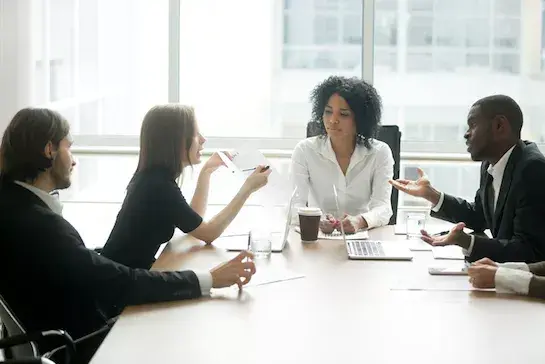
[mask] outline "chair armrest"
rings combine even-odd
[[[75,356],[75,344],[73,340],[67,332],[63,330],[47,330],[49,331],[35,332],[29,333],[16,335],[4,338],[0,340],[0,349],[4,349],[19,345],[24,344],[31,342],[38,342],[45,338],[54,336],[61,337],[65,343],[63,346],[66,350],[66,363],[70,362],[71,358]],[[46,360],[49,357],[45,356]]]

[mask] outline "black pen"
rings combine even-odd
[[[434,236],[434,237],[447,235],[450,231],[444,231],[437,233],[431,235],[433,236]]]
[[[257,167],[254,168],[244,169],[241,171],[244,172],[253,171],[257,169]],[[269,166],[265,166],[262,170],[262,172],[263,172],[269,169]]]

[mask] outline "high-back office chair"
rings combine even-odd
[[[382,125],[379,131],[377,139],[388,144],[392,152],[394,161],[393,179],[398,179],[400,175],[400,149],[401,133],[397,125]],[[388,224],[395,225],[397,220],[398,203],[399,193],[398,189],[392,188],[391,199],[391,205],[393,213]],[[319,129],[317,123],[313,122],[309,122],[307,125],[307,138],[319,135]]]

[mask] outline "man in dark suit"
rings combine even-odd
[[[423,232],[423,240],[433,245],[460,245],[470,262],[486,257],[499,262],[513,261],[530,263],[545,260],[545,187],[545,159],[535,143],[520,140],[523,121],[522,112],[518,104],[510,97],[503,95],[495,95],[481,99],[474,103],[469,112],[467,121],[468,129],[464,136],[472,159],[476,161],[482,161],[480,186],[472,203],[440,192],[433,188],[425,174],[419,169],[420,178],[415,181],[403,180],[389,181],[394,187],[413,196],[425,198],[433,204],[431,216],[458,223],[446,236],[436,237]],[[469,235],[462,230],[466,225],[477,233],[489,228],[493,237],[492,240],[481,234]]]
[[[196,298],[209,293],[211,288],[227,287],[236,284],[241,285],[247,283],[255,271],[254,263],[243,259],[252,256],[248,253],[242,253],[234,259],[207,272],[196,273],[192,271],[162,272],[129,268],[108,259],[86,248],[79,234],[61,215],[62,207],[56,199],[50,195],[51,191],[69,187],[72,170],[75,164],[70,151],[71,143],[68,123],[60,114],[46,109],[23,109],[16,114],[4,133],[0,150],[0,293],[28,331],[40,331],[64,328],[73,338],[79,338],[105,326],[110,318],[105,312],[118,314],[114,307]],[[79,362],[87,362],[98,346],[99,340],[87,343],[78,348]],[[53,345],[45,345],[40,348],[47,351]]]

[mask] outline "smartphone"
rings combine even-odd
[[[467,275],[467,266],[463,265],[465,266],[453,266],[449,267],[441,266],[433,266],[428,268],[428,271],[430,275]]]

